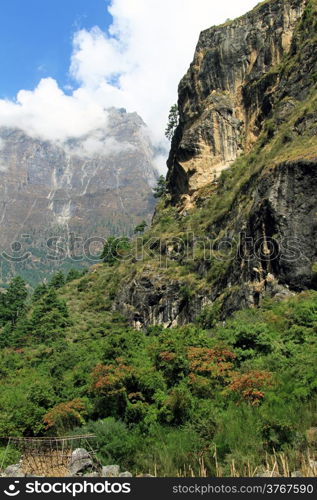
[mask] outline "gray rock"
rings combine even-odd
[[[109,465],[107,466],[103,466],[102,469],[101,473],[101,477],[119,477],[120,471],[120,467],[117,465]]]
[[[7,477],[25,477],[25,475],[23,472],[20,464],[14,464],[16,465],[11,465],[6,468],[4,472],[4,476]]]
[[[87,459],[91,459],[91,456],[87,450],[83,448],[78,448],[74,450],[72,454],[70,463],[71,465],[75,462],[79,460]]]
[[[94,470],[94,464],[92,458],[88,451],[83,448],[77,448],[72,454],[69,470],[71,476],[81,475],[85,472],[90,472]]]
[[[131,473],[127,471],[121,473],[120,472],[119,477],[133,477]]]

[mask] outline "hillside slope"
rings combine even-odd
[[[95,432],[98,455],[104,464],[118,463],[136,474],[141,471],[162,476],[246,476],[317,475],[317,383],[316,200],[316,88],[317,0],[268,0],[244,17],[203,33],[198,44],[199,64],[194,63],[180,86],[180,122],[174,137],[169,161],[168,192],[159,199],[151,228],[117,249],[116,259],[105,251],[104,260],[83,275],[57,276],[48,285],[40,286],[28,300],[24,283],[17,279],[0,298],[0,435],[38,435]],[[242,145],[234,149],[235,160],[228,166],[227,150],[212,156],[211,123],[220,122],[219,109],[227,98],[229,120],[237,119],[234,98],[237,88],[246,99],[245,112],[253,111],[250,123],[244,117],[236,132],[231,123],[222,142],[228,149],[229,135]],[[228,77],[239,74],[240,84],[232,90],[223,87],[230,81],[217,82],[229,47],[221,44],[221,37],[241,43],[249,37],[254,56],[237,57]],[[243,73],[252,61],[255,72]],[[209,148],[206,163],[201,156]],[[203,86],[206,96],[201,100]]]
[[[316,171],[317,148],[316,131],[317,105],[316,76],[317,72],[316,3],[297,0],[276,0],[262,3],[250,13],[237,20],[201,33],[193,64],[179,87],[179,105],[180,122],[173,139],[169,160],[168,185],[169,194],[157,208],[151,232],[146,235],[145,250],[142,261],[134,265],[130,280],[126,280],[117,301],[118,309],[127,313],[134,325],[161,324],[168,326],[192,321],[206,305],[215,307],[219,319],[242,307],[259,305],[264,296],[286,296],[298,291],[317,286],[314,264],[317,260],[316,249],[317,176]]]

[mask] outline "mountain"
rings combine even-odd
[[[175,132],[168,161],[168,196],[157,209],[150,235],[160,241],[151,245],[152,259],[149,255],[142,266],[137,266],[132,279],[126,280],[117,301],[118,309],[128,315],[133,324],[142,327],[149,324],[180,325],[194,320],[206,306],[213,309],[217,319],[224,319],[232,312],[243,307],[260,305],[264,297],[284,297],[305,289],[316,287],[316,253],[317,209],[316,76],[317,72],[315,3],[302,0],[274,0],[259,4],[254,10],[238,19],[202,32],[191,66],[179,86],[179,125]]]
[[[17,277],[0,297],[0,436],[95,434],[94,447],[102,463],[117,464],[136,475],[143,471],[160,476],[309,477],[317,475],[317,368],[317,257],[316,253],[317,207],[316,171],[317,157],[317,0],[267,0],[242,17],[201,33],[192,65],[179,86],[179,122],[171,144],[166,185],[160,180],[161,193],[150,228],[128,241],[108,239],[103,261],[91,267],[85,275],[57,276],[47,285],[38,286],[29,299],[24,281]],[[18,463],[20,455],[14,447],[8,451],[0,446],[1,463]]]
[[[155,151],[144,123],[136,113],[128,113],[123,109],[111,108],[108,112],[107,129],[95,131],[79,139],[70,139],[62,143],[46,141],[28,135],[21,130],[4,128],[0,129],[0,222],[1,226],[0,247],[2,255],[2,279],[5,283],[17,271],[30,281],[38,281],[51,268],[76,266],[83,262],[96,262],[94,243],[90,238],[96,239],[96,244],[110,234],[131,234],[133,227],[144,219],[149,220],[153,211],[154,203],[152,188],[156,182],[157,174],[154,162]]]

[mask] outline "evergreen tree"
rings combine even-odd
[[[11,282],[7,290],[1,297],[1,314],[2,322],[10,321],[12,325],[15,325],[19,317],[24,313],[25,309],[25,305],[28,293],[25,281],[19,276],[16,276]]]
[[[35,303],[39,300],[48,292],[48,288],[46,284],[44,283],[40,284],[34,289],[34,290],[32,298],[32,301]]]
[[[49,287],[57,289],[60,288],[65,285],[65,277],[62,271],[58,271],[60,272],[55,273],[52,278],[49,284]]]
[[[178,125],[179,121],[179,113],[177,104],[174,104],[170,109],[169,115],[168,118],[168,123],[165,131],[165,135],[169,141],[170,140],[171,140]]]
[[[108,264],[113,265],[123,259],[126,254],[130,248],[130,240],[126,237],[121,237],[117,238],[112,236],[106,240],[103,251],[100,257],[103,261],[103,262]]]
[[[167,185],[165,177],[162,175],[161,175],[158,180],[157,185],[154,189],[153,192],[154,197],[156,198],[160,198],[166,195],[167,193]]]
[[[143,233],[145,230],[147,226],[147,223],[144,219],[140,224],[135,227],[134,232],[135,234],[139,233]]]
[[[31,318],[30,324],[32,333],[38,340],[43,341],[54,340],[58,336],[63,335],[63,330],[70,325],[69,315],[66,303],[62,300],[58,298],[57,294],[54,288],[50,288],[48,292],[34,308]]]
[[[80,278],[81,276],[82,278],[82,271],[75,269],[71,269],[68,273],[66,277],[66,283],[67,283]]]

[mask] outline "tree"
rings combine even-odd
[[[85,422],[83,416],[85,412],[85,403],[80,399],[78,398],[68,402],[59,403],[46,414],[43,419],[46,426],[46,430],[52,430],[59,435],[65,434],[65,432],[71,431],[75,427],[82,426]]]
[[[147,223],[144,219],[140,224],[135,227],[134,232],[135,234],[139,233],[143,233],[145,230],[147,226]]]
[[[65,285],[65,277],[62,271],[58,271],[60,272],[55,273],[52,278],[49,284],[49,287],[57,289],[60,288]]]
[[[46,284],[45,283],[41,283],[35,288],[33,293],[32,300],[35,303],[39,300],[48,292],[48,288]]]
[[[168,140],[171,140],[178,125],[179,121],[179,113],[177,104],[173,104],[175,105],[171,106],[168,118],[168,122],[165,131],[165,136],[166,136]]]
[[[19,318],[23,313],[25,309],[25,305],[28,293],[25,281],[19,276],[16,276],[11,282],[6,292],[1,295],[0,317],[3,323],[9,321],[14,326]]]
[[[55,289],[52,287],[49,291],[34,308],[32,316],[31,315],[30,329],[34,337],[41,341],[53,340],[62,335],[65,328],[70,325],[69,315],[66,303],[62,300],[58,298]]]
[[[154,189],[153,192],[154,197],[157,198],[161,198],[167,194],[167,183],[165,177],[162,175],[161,175],[158,180],[157,185]]]
[[[117,238],[112,236],[106,240],[103,251],[100,257],[103,261],[103,262],[108,264],[113,265],[125,257],[126,253],[130,250],[130,240],[126,237],[121,237]]]
[[[66,283],[67,283],[80,278],[82,277],[82,271],[72,268],[68,273],[66,279]]]

